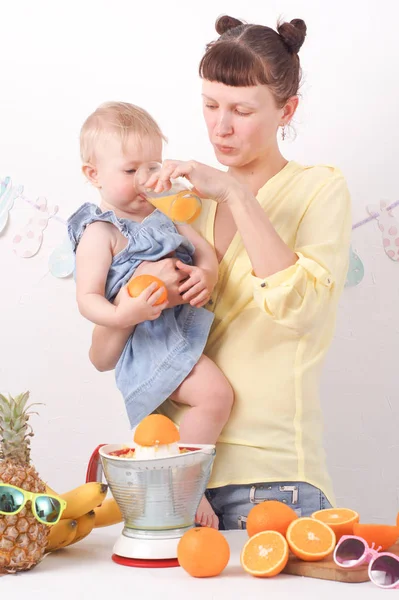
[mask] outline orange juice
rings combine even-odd
[[[201,211],[201,207],[200,200],[194,195],[187,190],[182,191],[177,193],[155,198],[148,196],[148,201],[172,220],[178,223],[192,223],[199,215]]]

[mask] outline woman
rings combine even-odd
[[[344,178],[338,170],[329,166],[306,167],[283,157],[276,142],[279,129],[283,137],[297,107],[300,72],[298,53],[306,34],[305,22],[298,19],[278,25],[277,31],[260,25],[243,24],[236,19],[225,16],[218,19],[216,27],[220,37],[208,46],[200,64],[203,87],[204,114],[209,136],[219,162],[228,168],[226,173],[195,162],[165,161],[157,189],[169,187],[169,179],[183,174],[205,199],[197,227],[203,236],[214,245],[219,262],[219,281],[206,307],[216,315],[205,353],[221,368],[234,388],[235,400],[231,416],[219,439],[215,463],[207,494],[223,529],[242,527],[250,508],[263,500],[276,499],[286,503],[303,516],[331,505],[333,494],[322,445],[322,419],[319,400],[319,380],[322,363],[333,336],[338,302],[345,283],[351,228],[350,199]],[[102,371],[114,367],[130,332],[96,329],[90,354],[93,364]],[[166,282],[172,303],[178,303],[178,291],[184,277],[171,258],[157,263],[141,265],[140,270],[157,275]],[[169,400],[162,407],[162,412],[178,423],[181,417],[182,408]],[[184,301],[190,301],[190,291],[181,295]]]

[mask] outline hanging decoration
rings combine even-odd
[[[368,205],[367,210],[369,214],[377,219],[378,226],[382,234],[382,239],[384,250],[389,258],[394,261],[399,261],[399,224],[392,213],[392,208],[387,206],[386,201],[380,201],[380,213],[378,213],[378,208],[374,205]]]
[[[16,255],[22,258],[30,258],[37,254],[43,242],[43,233],[47,226],[49,221],[58,211],[58,205],[48,208],[46,198],[42,197],[35,202],[35,208],[31,212],[30,218],[20,232],[14,236],[13,241],[14,251]]]
[[[61,244],[54,249],[49,258],[49,272],[55,277],[60,278],[64,278],[69,276],[73,273],[75,265],[75,256],[68,235]]]
[[[0,233],[4,230],[7,224],[9,216],[9,212],[13,206],[15,199],[22,196],[23,190],[23,186],[12,187],[11,177],[7,177],[2,181],[0,181]]]
[[[361,260],[358,255],[351,246],[350,250],[349,265],[345,287],[352,287],[358,285],[362,280],[364,276],[364,266]]]
[[[366,207],[369,217],[359,221],[352,226],[352,231],[374,220],[378,221],[380,230],[383,235],[383,246],[385,251],[391,260],[399,261],[399,243],[398,238],[399,226],[392,213],[393,209],[399,206],[399,201],[394,202],[388,206],[385,201],[381,201],[379,209],[376,205],[370,205]],[[351,245],[349,261],[349,267],[345,287],[352,287],[357,285],[363,280],[364,274],[364,266],[360,258]]]
[[[20,200],[28,204],[31,208],[27,222],[14,237],[12,242],[14,253],[20,258],[31,258],[37,255],[42,245],[44,232],[51,220],[56,220],[66,228],[66,221],[58,215],[58,205],[47,207],[47,199],[41,196],[34,202],[23,195],[23,186],[13,186],[10,176],[0,181],[0,235],[5,229],[8,222],[10,212],[14,205],[14,201]],[[69,277],[73,273],[75,264],[75,258],[68,236],[61,244],[52,251],[49,257],[49,271],[54,277],[61,278]]]

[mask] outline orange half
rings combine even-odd
[[[245,544],[242,550],[240,558],[242,566],[246,572],[256,577],[271,577],[276,575],[282,571],[286,565],[288,560],[289,552],[287,541],[281,533],[274,531],[264,531],[252,536]]]
[[[336,537],[334,532],[328,524],[311,517],[303,517],[292,522],[287,529],[286,537],[291,551],[299,558],[305,561],[318,561],[323,559],[332,553],[336,544]]]
[[[134,442],[141,446],[155,446],[175,443],[180,440],[180,435],[178,430],[174,423],[166,416],[158,414],[151,414],[142,420],[137,427],[134,433]]]
[[[343,535],[353,535],[353,528],[354,524],[359,522],[359,515],[355,510],[344,508],[332,508],[316,511],[310,516],[329,525],[336,535],[337,542]]]

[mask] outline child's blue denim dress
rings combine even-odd
[[[212,313],[203,308],[195,308],[187,304],[164,310],[158,319],[139,323],[127,342],[115,369],[116,383],[124,398],[130,423],[133,427],[165,401],[185,379],[198,361],[203,352],[214,316]],[[187,264],[193,264],[194,247],[186,238],[179,234],[172,221],[156,209],[140,223],[125,219],[118,219],[112,210],[104,212],[95,204],[85,203],[68,220],[68,234],[75,252],[86,226],[96,221],[111,222],[128,240],[127,246],[113,258],[106,282],[105,296],[109,301],[113,300],[123,285],[127,283],[133,275],[135,270],[142,261],[156,261],[174,253],[175,257]]]

